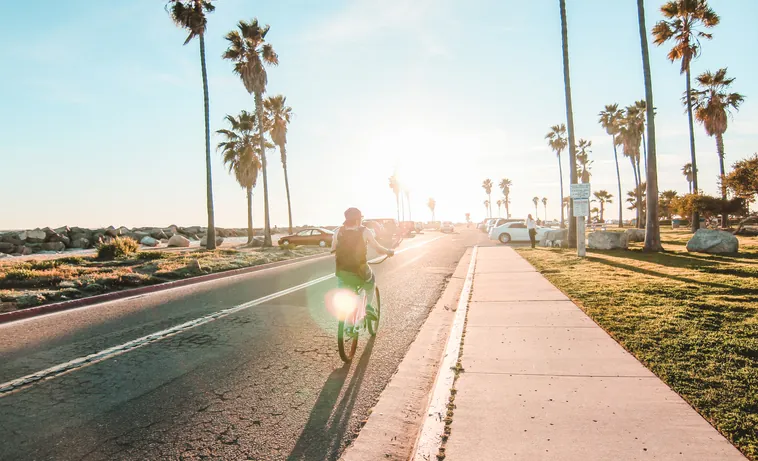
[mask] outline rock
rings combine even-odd
[[[712,254],[737,253],[739,248],[739,241],[734,235],[728,232],[718,230],[698,229],[686,245],[687,251],[692,252],[699,252]]]
[[[120,230],[112,226],[110,226],[105,230],[104,234],[109,236],[112,237],[116,237],[120,235]]]
[[[71,243],[71,239],[69,238],[67,234],[57,233],[57,232],[52,235],[48,237],[48,242],[59,242],[63,243],[66,247],[69,247]]]
[[[628,243],[626,233],[605,231],[591,232],[588,238],[588,247],[591,249],[603,250],[622,249],[628,249]]]
[[[160,240],[168,237],[165,232],[162,229],[156,228],[154,229],[153,229],[149,232],[151,237],[155,239]]]
[[[751,237],[758,236],[758,226],[743,226],[740,230],[738,234],[738,235]]]
[[[76,283],[72,281],[68,280],[64,280],[59,283],[59,287],[62,288],[76,288]]]
[[[7,258],[11,258],[14,257],[10,254],[0,253],[0,260]]]
[[[118,228],[119,235],[125,235],[133,232],[128,228],[123,226],[122,226]]]
[[[64,226],[62,227],[61,227],[54,229],[54,232],[58,234],[68,234],[72,231],[71,230],[68,226]]]
[[[27,231],[20,231],[16,236],[16,238],[22,241],[25,241],[27,238]]]
[[[48,227],[46,227],[41,230],[46,233],[47,238],[57,234],[54,230]]]
[[[200,239],[200,245],[204,247],[207,246],[207,236],[205,236]],[[223,243],[224,239],[225,238],[220,237],[216,237],[216,246],[220,246]]]
[[[189,247],[190,243],[189,239],[181,235],[177,234],[176,234],[169,239],[168,244],[169,247]]]
[[[9,254],[14,252],[16,248],[16,245],[6,242],[0,242],[0,253]]]
[[[253,247],[263,247],[264,241],[265,240],[261,237],[254,237],[253,240],[246,246]]]
[[[141,244],[147,246],[152,247],[157,247],[160,241],[150,236],[144,236],[140,241]]]
[[[540,241],[540,246],[546,247],[561,246],[561,242],[567,241],[568,229],[561,229],[559,230],[551,230],[546,232],[543,236]]]
[[[197,272],[201,272],[202,268],[198,260],[193,260],[188,263],[186,267],[191,270]]]
[[[644,242],[645,238],[645,229],[627,229],[625,232],[628,242]]]
[[[29,243],[44,243],[47,237],[46,231],[39,229],[29,230],[31,231],[26,231],[26,238],[25,240]]]
[[[9,243],[15,245],[20,245],[19,246],[24,244],[24,241],[18,238],[18,234],[16,233],[7,233],[9,234],[5,234],[1,237],[0,238],[0,242],[1,242]]]
[[[45,243],[41,243],[41,249],[44,251],[54,251],[59,252],[65,250],[66,246],[63,242],[49,242]]]
[[[71,241],[70,247],[73,248],[78,248],[85,249],[90,248],[91,244],[90,240],[84,237],[80,237]]]
[[[16,247],[16,251],[14,254],[22,256],[29,255],[33,253],[34,253],[34,249],[32,247],[28,246],[24,246]]]

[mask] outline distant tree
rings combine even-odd
[[[618,192],[620,198],[622,195],[622,190],[618,158],[617,147],[620,143],[618,136],[620,128],[620,124],[625,116],[624,112],[618,108],[618,104],[606,105],[604,110],[599,113],[599,121],[601,125],[612,138],[612,141],[617,178]],[[619,228],[623,228],[623,203],[620,199],[618,202],[619,214]]]
[[[429,198],[427,204],[427,205],[430,210],[432,214],[432,222],[435,222],[435,216],[436,200],[432,198]]]
[[[593,161],[589,160],[589,155],[591,152],[590,148],[593,142],[582,139],[579,139],[576,146],[577,152],[576,156],[577,164],[577,175],[580,179],[582,183],[589,183],[591,177],[590,168]]]
[[[510,218],[510,214],[509,207],[510,201],[509,197],[510,193],[510,189],[512,185],[512,180],[505,178],[500,181],[499,186],[504,196],[504,205],[506,213],[506,218]]]
[[[604,211],[606,203],[612,203],[613,195],[609,193],[605,190],[600,190],[593,193],[595,198],[591,201],[599,203],[599,220],[604,223]]]
[[[471,222],[470,213],[466,213],[465,216],[467,224]]]
[[[498,199],[496,203],[497,203],[498,209],[498,214],[499,218],[501,216],[501,212],[500,211],[503,204],[503,200]]]
[[[563,124],[551,126],[550,130],[544,137],[548,140],[548,144],[556,154],[559,165],[560,191],[561,203],[564,203],[564,195],[561,156],[561,152],[568,146],[568,141],[566,137],[566,126]],[[561,210],[561,226],[564,226],[565,222],[564,208],[562,205]]]
[[[673,218],[673,203],[678,197],[678,193],[674,190],[667,190],[660,192],[658,201],[659,205],[659,210],[660,216],[670,220]]]
[[[539,218],[538,213],[538,205],[540,201],[540,198],[535,196],[532,200],[535,207],[535,219],[537,219]]]
[[[389,186],[392,191],[396,197],[397,217],[398,221],[400,221],[400,195],[401,191],[400,184],[397,177],[397,173],[395,173],[389,177]]]
[[[645,211],[647,202],[646,197],[646,183],[641,183],[637,188],[637,190],[631,190],[627,192],[627,197],[626,201],[629,205],[628,208],[629,210],[640,211],[636,214],[641,217],[639,219],[643,221],[646,219]],[[639,223],[637,223],[637,224],[639,228]]]
[[[488,211],[492,208],[490,208],[490,204],[489,200],[486,200],[483,202],[486,210],[486,212],[490,212]],[[490,216],[488,215],[487,215],[488,217]]]
[[[707,219],[724,214],[738,216],[744,216],[748,213],[745,200],[739,197],[728,200],[702,194],[689,194],[672,200],[672,208],[675,213],[685,217],[696,211]]]
[[[682,171],[682,172],[686,179],[688,183],[688,191],[689,193],[693,193],[693,183],[694,177],[693,172],[692,163],[688,163],[683,166]]]
[[[493,185],[492,181],[489,179],[485,179],[482,184],[482,186],[486,193],[488,197],[488,205],[489,207],[488,210],[490,218],[492,216],[491,201],[491,193]]]
[[[737,197],[745,199],[749,203],[754,203],[758,194],[758,154],[754,154],[752,157],[738,161],[732,166],[733,170],[726,177],[724,181],[727,188]]]
[[[544,209],[544,220],[547,221],[547,204],[548,200],[545,196],[544,198],[543,196],[542,201]]]
[[[292,108],[286,105],[286,98],[282,95],[270,96],[264,100],[264,113],[266,120],[266,126],[272,141],[280,150],[280,155],[284,173],[285,187],[287,202],[289,229],[289,233],[293,234],[292,213],[288,176],[286,144],[288,127],[292,116]]]

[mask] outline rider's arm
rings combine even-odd
[[[376,240],[373,233],[368,228],[364,228],[364,236],[368,244],[372,247],[378,252],[385,255],[390,255],[394,253],[394,251],[386,248],[379,244]]]
[[[337,247],[337,243],[338,235],[340,228],[338,228],[334,231],[333,236],[331,250],[332,253],[336,252]]]

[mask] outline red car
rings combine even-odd
[[[330,247],[332,244],[333,236],[333,232],[329,230],[321,228],[308,228],[291,235],[285,236],[279,239],[278,244],[281,246],[289,244],[298,245],[317,245],[321,247]]]

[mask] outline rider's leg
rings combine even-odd
[[[376,317],[375,311],[373,307],[375,292],[375,277],[370,267],[366,267],[364,275],[364,289],[366,293],[367,305],[367,315],[371,317]]]

